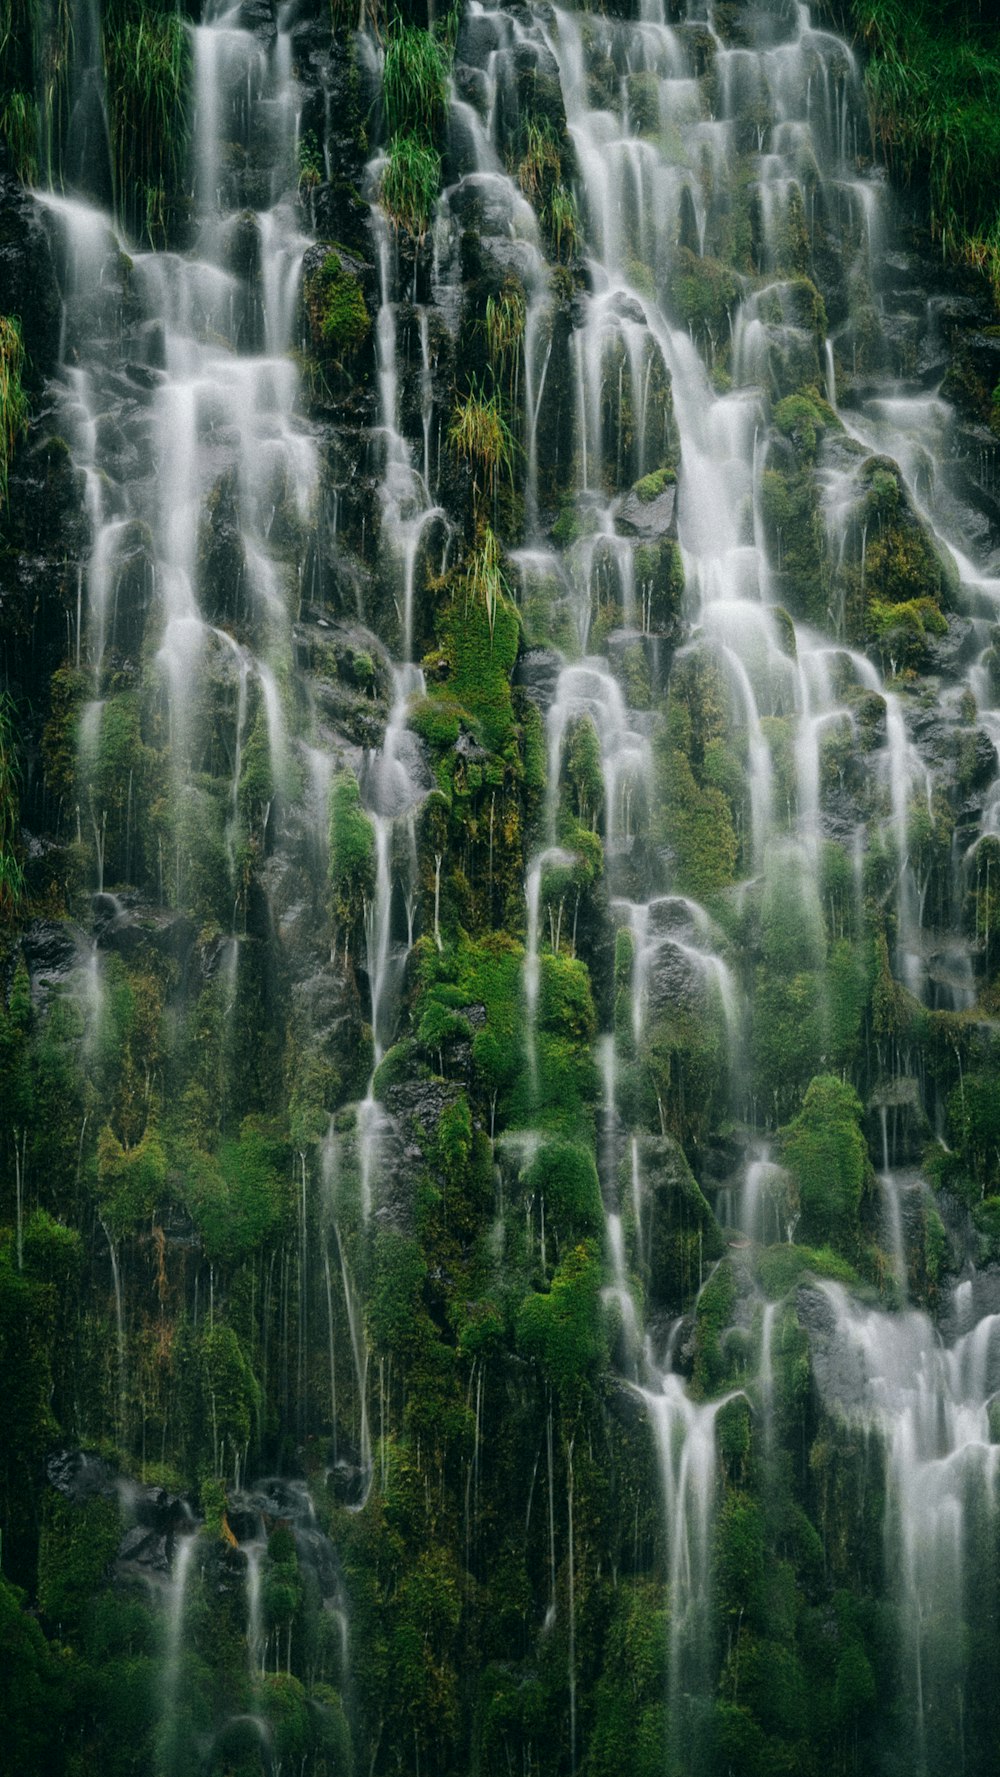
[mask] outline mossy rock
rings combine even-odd
[[[303,283],[303,302],[313,349],[321,355],[339,361],[359,348],[369,336],[372,324],[358,271],[351,267],[346,257],[329,248],[320,260],[307,271]]]
[[[709,257],[700,257],[685,247],[679,247],[668,279],[667,296],[675,320],[691,330],[697,343],[704,349],[728,341],[731,317],[742,297],[741,281],[730,268]]]
[[[673,1313],[681,1313],[699,1289],[704,1265],[714,1262],[723,1252],[722,1234],[711,1208],[694,1177],[679,1141],[668,1137],[646,1135],[639,1139],[639,1163],[643,1194],[642,1228],[638,1230],[639,1248],[651,1301]]]
[[[782,1133],[782,1159],[798,1183],[802,1212],[802,1231],[806,1239],[820,1246],[829,1244],[836,1252],[853,1260],[861,1249],[860,1218],[863,1202],[874,1186],[874,1177],[860,1125],[862,1108],[854,1089],[833,1075],[818,1075],[812,1080],[804,1096],[800,1113]]]

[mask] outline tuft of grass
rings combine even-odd
[[[19,439],[26,433],[28,421],[28,402],[22,381],[26,361],[20,322],[16,317],[0,315],[0,511],[7,502],[9,468]]]
[[[492,651],[497,612],[501,605],[510,602],[501,562],[500,546],[492,529],[488,525],[484,530],[480,546],[470,557],[466,573],[467,601],[469,596],[482,602],[486,610]]]
[[[440,148],[446,123],[449,56],[447,45],[431,32],[402,23],[398,16],[390,28],[386,44],[383,75],[383,106],[389,141],[387,162],[382,179],[380,200],[393,226],[408,229],[420,242],[425,238],[440,184],[441,166]]]
[[[485,313],[485,330],[490,364],[496,376],[502,380],[515,371],[519,362],[526,324],[526,305],[523,287],[512,279],[508,279],[497,296],[487,297]]]
[[[522,191],[531,203],[537,207],[544,203],[548,195],[561,178],[561,158],[558,145],[547,122],[537,122],[533,120],[528,123],[525,134],[525,150],[517,169],[518,181]]]
[[[503,415],[499,394],[495,391],[488,396],[475,384],[470,393],[457,399],[448,433],[449,443],[458,456],[471,465],[476,493],[491,498],[495,495],[500,478],[505,475],[513,484],[515,449],[515,440]]]
[[[124,227],[137,235],[145,234],[153,245],[163,245],[172,202],[179,193],[184,178],[188,138],[187,94],[190,70],[190,39],[184,20],[178,11],[161,10],[145,1],[136,7],[123,0],[113,0],[105,15],[102,38],[108,106],[116,212]]]
[[[315,131],[309,130],[300,138],[297,149],[298,180],[299,190],[311,190],[321,183],[324,175],[324,167],[322,150]]]
[[[380,198],[384,210],[395,227],[404,227],[419,240],[423,240],[429,225],[440,183],[441,156],[435,148],[408,134],[394,136],[389,147],[388,158],[382,177]]]
[[[575,198],[571,190],[561,183],[555,187],[543,212],[543,222],[549,230],[557,258],[571,258],[576,249],[580,231],[579,215]]]
[[[436,38],[428,31],[404,24],[397,16],[389,33],[386,45],[383,78],[383,103],[389,136],[408,135],[432,145],[440,140],[446,117],[448,68],[445,53]]]
[[[865,79],[873,135],[893,172],[907,180],[917,177],[927,180],[932,231],[944,250],[981,267],[990,278],[996,296],[1000,299],[1000,222],[996,194],[996,168],[1000,160],[1000,115],[995,98],[1000,86],[1000,33],[977,6],[933,0],[852,0],[853,25],[869,53]]]
[[[38,164],[39,119],[36,102],[31,95],[22,91],[11,91],[5,98],[0,109],[0,133],[8,149],[15,174],[25,184],[32,184],[37,178]]]

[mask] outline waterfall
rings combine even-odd
[[[915,172],[902,228],[871,136],[878,92],[819,2],[637,0],[602,12],[539,0],[465,0],[449,14],[287,0],[166,7],[146,0],[36,0],[0,42],[0,246],[14,295],[0,303],[0,660],[0,1044],[13,1108],[0,1136],[10,1262],[2,1324],[27,1328],[5,1482],[4,1573],[29,1586],[30,1638],[57,1637],[85,1700],[132,1679],[139,1610],[162,1611],[157,1726],[136,1721],[135,1763],[177,1777],[189,1767],[609,1772],[635,1761],[680,1777],[774,1766],[985,1775],[995,1755],[1000,1417],[1000,1123],[996,1111],[1000,841],[1000,383],[988,282],[920,229],[926,178]],[[993,90],[992,20],[954,8],[957,66]],[[102,1572],[75,1587],[76,1508],[101,1532]],[[96,1766],[121,1708],[71,1731]],[[23,439],[10,335],[16,306],[25,338]],[[202,1485],[203,1532],[177,1533]],[[924,6],[910,49],[947,13]]]
[[[185,1618],[189,1577],[197,1541],[195,1533],[177,1538],[174,1546],[172,1570],[166,1600],[165,1639],[161,1686],[161,1769],[164,1777],[173,1777],[173,1773],[180,1769],[183,1744],[181,1673],[184,1648]]]

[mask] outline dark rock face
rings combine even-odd
[[[4,312],[20,317],[25,345],[29,356],[29,374],[32,384],[39,387],[43,378],[54,370],[59,352],[62,306],[48,237],[37,205],[12,174],[0,171],[0,300]]]

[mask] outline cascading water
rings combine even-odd
[[[63,298],[56,404],[86,543],[65,611],[66,656],[44,754],[67,861],[31,851],[41,907],[91,922],[64,947],[36,929],[8,1053],[47,1031],[15,1086],[13,1244],[20,1304],[53,1230],[32,1220],[72,1146],[76,1177],[56,1208],[103,1231],[78,1343],[104,1346],[73,1423],[166,1486],[202,1485],[202,1531],[171,1538],[164,1501],[147,1497],[116,1558],[162,1602],[161,1770],[323,1768],[358,1767],[455,1770],[471,1754],[485,1773],[623,1769],[621,1718],[648,1768],[678,1776],[802,1766],[811,1735],[836,1769],[983,1773],[995,1733],[981,1670],[995,1645],[997,1181],[992,1052],[1000,865],[997,514],[941,393],[948,297],[918,300],[869,148],[858,66],[808,6],[642,2],[640,18],[470,1],[432,31],[367,14],[354,32],[299,0],[178,15],[190,158],[183,202],[120,190],[121,116],[99,4],[80,0],[45,91],[48,181],[37,195]],[[404,128],[386,71],[402,40],[439,95]],[[408,231],[392,198],[407,156],[442,189]],[[40,1621],[61,1625],[55,1514],[46,1522]],[[31,1092],[38,1125],[73,1103],[73,1136],[29,1154]],[[71,1397],[57,1351],[31,1435],[44,1442],[52,1400]],[[306,1479],[248,1482],[252,1455]],[[207,1701],[232,1639],[232,1700]],[[357,1716],[343,1725],[350,1651],[359,1662]],[[216,1607],[241,1627],[208,1649]],[[86,1078],[76,1101],[66,1083],[74,1043]]]
[[[563,841],[568,742],[583,722],[594,732],[601,785],[588,810],[578,789],[578,812],[601,829],[620,931],[628,934],[627,1012],[603,1040],[602,1166],[611,1300],[623,1324],[622,1360],[634,1352],[639,1317],[628,1280],[625,1221],[631,1173],[636,1274],[642,1270],[642,1186],[635,1138],[630,1169],[619,1154],[616,1050],[626,1067],[653,1017],[690,1005],[720,1024],[736,1102],[741,1098],[745,1007],[719,931],[698,904],[673,892],[668,869],[649,900],[649,873],[629,875],[629,853],[646,842],[643,794],[652,765],[642,721],[621,693],[620,651],[604,661],[593,647],[593,623],[606,601],[628,640],[649,634],[651,607],[635,595],[648,569],[634,530],[635,496],[609,504],[604,488],[640,479],[674,453],[678,488],[664,501],[663,536],[676,527],[695,639],[675,660],[715,661],[730,723],[745,748],[747,832],[741,843],[747,874],[760,879],[776,927],[789,907],[808,953],[822,924],[824,842],[830,830],[829,763],[841,733],[854,734],[865,695],[885,711],[877,763],[896,876],[896,970],[914,995],[928,997],[926,895],[914,857],[913,814],[933,820],[934,779],[910,736],[900,698],[886,691],[870,659],[775,609],[784,565],[775,547],[763,383],[793,386],[815,355],[815,380],[835,407],[840,339],[817,335],[794,279],[783,274],[789,231],[797,227],[839,259],[841,274],[879,288],[878,251],[886,235],[878,182],[857,172],[862,127],[857,68],[843,42],[813,25],[806,6],[732,48],[708,18],[696,21],[713,68],[713,111],[705,115],[691,22],[668,26],[655,8],[637,26],[555,10],[517,19],[473,7],[493,31],[485,128],[496,127],[497,64],[513,53],[559,71],[590,258],[588,291],[570,347],[575,409],[575,500],[587,537],[557,561],[537,533],[534,483],[520,565],[526,606],[538,584],[572,585],[575,637],[584,659],[563,664],[547,712],[547,845]],[[714,1464],[713,1429],[718,1403],[697,1406],[672,1368],[653,1365],[647,1340],[647,1402],[661,1454],[669,1546],[671,1715],[681,1715],[709,1682],[708,1620],[695,1621],[708,1585]],[[728,297],[733,387],[712,386],[711,357],[723,341],[700,314],[678,322],[678,278],[719,239],[748,93],[757,92],[760,122],[748,155],[759,266],[774,281]],[[943,407],[901,395],[869,402],[846,420],[850,436],[895,457],[922,514],[935,513],[920,458]],[[764,1147],[747,1162],[734,1222],[757,1242],[793,1242],[801,1210],[787,1174]],[[531,1058],[538,987],[543,879],[550,852],[536,858],[528,874],[525,992]],[[905,1300],[906,1272],[898,1193],[886,1158],[883,1171],[892,1267]],[[773,1303],[764,1304],[759,1389],[773,1440]],[[830,460],[827,523],[835,545],[852,523],[859,485],[845,498]],[[654,82],[658,132],[635,127],[631,96]],[[831,1028],[830,987],[820,987],[820,1015]],[[650,397],[658,385],[669,388],[669,410]],[[775,750],[787,728],[790,770]]]

